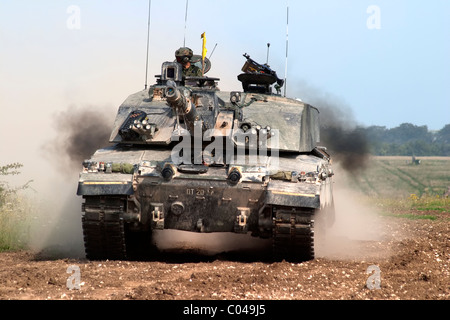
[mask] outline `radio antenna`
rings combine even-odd
[[[287,17],[286,36],[286,55],[285,68],[285,72],[284,91],[284,95],[286,98],[287,81],[288,63],[288,52],[289,46],[288,48],[289,40],[288,34],[289,28],[289,0],[287,0]]]
[[[211,60],[211,58],[217,46],[217,43],[216,43],[208,59]]]
[[[186,0],[185,17],[185,21],[184,34],[184,38],[183,47],[187,46],[186,45],[185,42],[186,44],[186,31],[187,25],[188,9],[188,2],[190,1]]]
[[[147,89],[148,73],[148,69],[149,51],[149,47],[150,29],[150,22],[151,4],[151,0],[149,0],[149,5],[148,20],[147,39],[147,49],[146,60],[146,64],[145,83],[145,90]]]
[[[269,57],[269,53],[270,43],[267,43],[267,54],[266,65],[268,65]]]

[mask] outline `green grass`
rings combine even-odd
[[[439,217],[450,220],[450,198],[443,195],[450,188],[450,157],[422,157],[420,165],[413,165],[410,157],[372,157],[365,170],[354,172],[349,175],[342,171],[344,186],[355,191],[366,199],[369,205],[377,207],[382,215],[398,217],[409,219],[418,219],[435,220]],[[340,178],[338,171],[335,178]]]
[[[434,196],[436,197],[425,196],[418,198],[414,193],[407,198],[379,198],[381,197],[368,198],[370,203],[380,208],[384,208],[389,210],[398,211],[411,211],[425,212],[448,213],[450,218],[450,198],[446,197],[442,197]]]
[[[9,195],[4,203],[0,208],[0,252],[5,251],[10,251],[24,249],[28,245],[30,233],[29,233],[31,217],[33,208],[26,199],[17,195]]]
[[[441,198],[450,186],[450,157],[427,157],[419,158],[422,162],[418,165],[411,164],[411,157],[372,157],[369,161],[366,169],[352,175],[348,184],[361,192],[365,195],[370,197],[391,198],[396,199],[407,198],[411,195],[416,195],[419,199],[438,196]],[[435,207],[431,202],[423,206],[424,210],[448,210],[448,205],[443,207],[439,203],[435,203]]]
[[[420,215],[408,214],[404,214],[400,216],[411,220],[426,220],[424,219],[432,220],[436,220],[437,218],[436,216],[432,215]]]
[[[446,197],[441,197],[435,196],[437,197],[423,197],[414,201],[413,200],[412,207],[413,208],[420,211],[430,211],[449,212],[450,214],[450,198]]]
[[[438,218],[436,215],[428,214],[423,215],[419,214],[398,213],[393,213],[390,211],[386,211],[380,214],[383,216],[393,217],[400,218],[405,218],[411,220],[437,220]]]

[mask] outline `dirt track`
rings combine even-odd
[[[312,261],[296,264],[283,261],[275,263],[255,257],[262,251],[252,250],[242,253],[224,253],[217,255],[203,255],[191,249],[181,253],[165,253],[157,255],[153,261],[88,261],[84,259],[69,259],[25,251],[0,254],[0,299],[21,300],[25,299],[80,300],[117,300],[139,299],[163,300],[257,299],[271,300],[280,299],[407,299],[450,300],[450,235],[448,214],[439,214],[438,220],[415,220],[397,217],[380,217],[385,230],[382,239],[370,240],[354,240],[343,237],[330,236],[327,243],[319,243],[317,251],[318,258]],[[77,274],[67,272],[70,265],[79,267],[79,290],[75,280],[68,278]],[[374,281],[377,276],[380,281],[378,290]],[[70,291],[68,286],[75,287]],[[374,271],[367,273],[372,267]],[[330,243],[337,246],[330,247]]]

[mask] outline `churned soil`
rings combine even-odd
[[[448,214],[413,212],[405,219],[400,212],[378,218],[382,224],[382,235],[376,239],[352,239],[348,237],[332,235],[317,242],[317,259],[300,263],[270,261],[267,252],[270,248],[208,254],[182,243],[180,250],[167,250],[154,255],[152,259],[145,261],[89,261],[83,258],[66,258],[46,252],[21,251],[0,253],[0,299],[5,300],[190,300],[259,300],[344,299],[349,300],[372,299],[408,299],[450,300],[450,235]],[[421,216],[428,214],[436,216],[436,220],[411,218],[411,214]]]

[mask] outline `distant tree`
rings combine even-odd
[[[427,126],[418,126],[408,123],[404,123],[399,126],[391,129],[388,132],[389,142],[404,143],[411,141],[421,140],[426,141],[431,141],[431,135],[428,131]]]
[[[365,129],[367,139],[372,142],[377,141],[384,141],[386,136],[387,130],[385,126],[370,126]]]
[[[436,133],[436,141],[437,143],[450,144],[450,124],[447,124],[440,130]]]
[[[381,126],[372,126],[361,129],[365,134],[369,145],[369,149],[372,154],[385,156],[389,155],[418,156],[450,156],[450,125],[446,125],[444,128],[436,132],[430,132],[427,126],[418,126],[408,123],[404,123],[399,126],[391,129]]]

